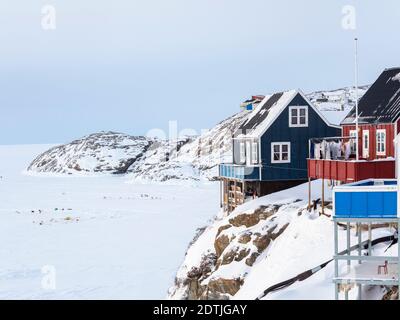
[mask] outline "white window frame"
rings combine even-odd
[[[363,130],[362,133],[362,150],[363,158],[368,158],[370,153],[369,154],[370,145],[370,141],[369,130]],[[366,147],[365,142],[367,142],[367,146]],[[366,139],[367,136],[367,141]]]
[[[291,143],[289,142],[274,142],[272,143],[271,144],[271,163],[290,163],[291,161]],[[287,145],[288,147],[288,159],[286,160],[282,160],[282,147],[283,145]],[[279,152],[279,160],[274,160],[274,148],[275,146],[279,146],[280,147]]]
[[[252,164],[258,164],[258,143],[256,142],[252,142]]]
[[[386,154],[386,129],[377,129],[376,132],[376,154],[381,156],[385,156]],[[381,142],[379,142],[379,135],[382,134],[383,134],[383,141]],[[383,147],[383,152],[381,148],[378,148],[382,145]]]
[[[356,154],[356,150],[357,134],[356,135],[357,131],[355,130],[350,130],[349,132],[349,136],[354,138],[352,140],[351,138],[352,145],[351,154]]]
[[[251,164],[251,143],[250,141],[246,141],[246,164],[249,165]]]
[[[244,141],[240,141],[239,144],[239,162],[241,163],[245,163],[246,161],[246,146]]]
[[[308,127],[308,106],[290,106],[289,109],[289,127]],[[300,110],[305,110],[305,122],[304,124],[300,124]],[[292,110],[297,110],[297,113],[296,117],[297,123],[295,124],[292,123]]]

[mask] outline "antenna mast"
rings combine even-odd
[[[355,86],[355,97],[356,121],[356,159],[358,162],[359,158],[359,127],[358,114],[359,116],[358,109],[358,38],[355,38]]]

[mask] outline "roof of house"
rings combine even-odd
[[[238,136],[255,137],[259,137],[270,125],[276,118],[280,113],[290,102],[295,96],[299,92],[296,90],[291,90],[289,91],[276,93],[271,95],[267,95],[257,107],[253,110],[251,115],[239,128],[236,135]]]
[[[397,120],[400,114],[400,68],[392,68],[390,69],[385,69],[383,72],[375,82],[363,96],[359,101],[358,111],[359,117],[359,123],[391,123]],[[342,125],[355,123],[355,117],[356,113],[354,107],[342,122]]]

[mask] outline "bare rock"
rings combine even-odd
[[[218,259],[229,244],[230,242],[230,241],[229,237],[226,235],[222,235],[216,239],[214,243],[214,246],[216,253]]]
[[[250,266],[254,266],[253,265],[258,257],[259,257],[260,254],[257,252],[253,252],[250,256],[250,257],[245,260],[246,265]]]
[[[232,227],[232,225],[228,225],[230,224],[219,227],[219,229],[218,229],[216,237],[218,237],[221,233],[223,231],[228,229]]]
[[[229,220],[230,224],[236,227],[245,226],[248,228],[258,224],[260,220],[264,220],[270,217],[274,214],[279,210],[280,206],[276,205],[272,206],[268,206],[270,207],[262,206],[260,207],[251,214],[240,214],[233,218]]]
[[[243,284],[243,279],[238,278],[234,279],[226,279],[220,278],[215,280],[211,280],[208,284],[208,290],[214,293],[224,294],[228,294],[232,296],[235,295]]]
[[[250,242],[251,241],[251,237],[252,233],[250,232],[248,232],[244,234],[239,237],[238,242],[242,244],[246,244]]]

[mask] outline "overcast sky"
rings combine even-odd
[[[360,84],[371,83],[385,67],[399,66],[400,46],[398,35],[400,28],[400,4],[398,0],[388,1],[366,0],[362,1],[224,0],[48,0],[9,0],[0,2],[0,144],[43,143],[62,143],[96,131],[111,130],[140,135],[154,128],[167,129],[169,120],[178,120],[178,129],[191,128],[198,130],[208,128],[228,116],[238,111],[240,102],[253,94],[265,94],[298,87],[307,92],[324,89],[332,89],[353,84],[353,39],[356,34],[359,38]],[[44,30],[42,8],[51,4],[56,10],[56,30]],[[343,28],[342,19],[348,16],[342,12],[344,5],[353,5],[356,9],[356,30]]]

